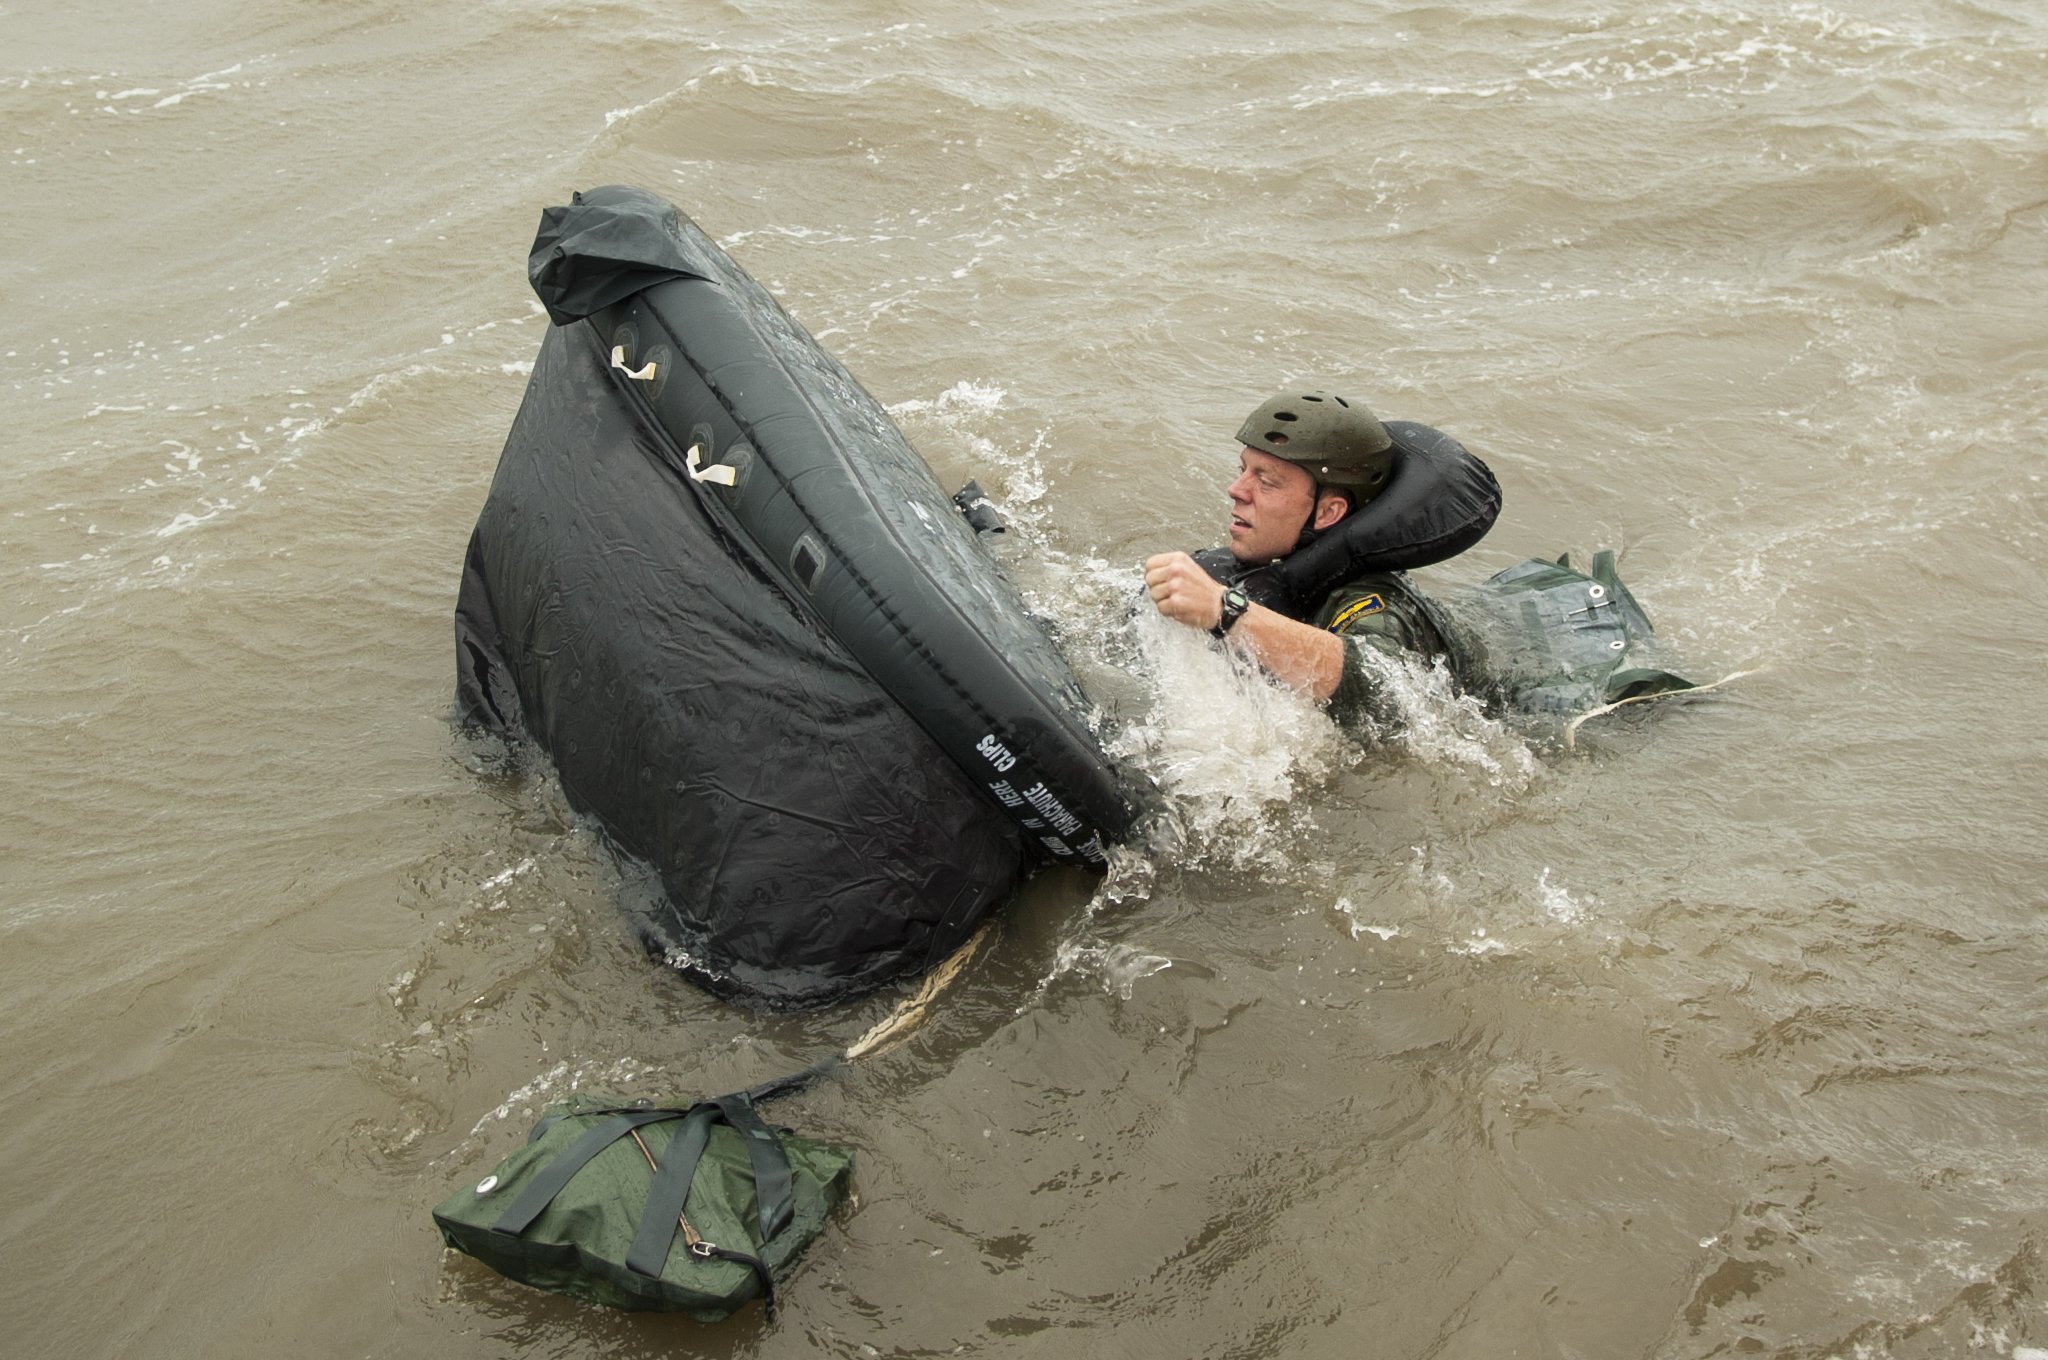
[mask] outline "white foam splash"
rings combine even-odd
[[[514,1117],[533,1118],[541,1106],[563,1095],[574,1093],[591,1080],[601,1087],[627,1086],[657,1069],[629,1056],[598,1066],[584,1065],[573,1069],[567,1061],[558,1062],[508,1094],[501,1103],[477,1121],[468,1135],[472,1140],[488,1126]]]
[[[1546,865],[1540,872],[1537,886],[1540,899],[1545,911],[1550,918],[1562,924],[1577,924],[1585,917],[1586,905],[1574,898],[1565,888],[1550,881],[1551,869]]]
[[[1346,919],[1350,938],[1356,939],[1365,934],[1371,934],[1384,942],[1400,936],[1402,932],[1398,927],[1372,924],[1359,920],[1356,907],[1349,896],[1341,896],[1334,902],[1334,909]]]
[[[1311,700],[1274,680],[1232,648],[1219,647],[1204,634],[1142,609],[1132,611],[1130,630],[1140,667],[1152,681],[1149,711],[1120,736],[1118,755],[1136,761],[1174,801],[1195,835],[1229,828],[1233,845],[1244,846],[1247,823],[1259,823],[1267,812],[1288,806],[1303,787],[1323,778],[1352,757],[1343,736]]]
[[[1510,953],[1510,946],[1497,938],[1489,937],[1484,927],[1477,928],[1462,942],[1446,946],[1446,952],[1469,957],[1480,957]]]
[[[223,512],[236,509],[232,503],[222,501],[206,503],[204,513],[178,512],[170,522],[154,530],[154,536],[160,539],[175,536],[213,519]]]
[[[948,438],[965,442],[967,459],[986,492],[999,507],[1013,533],[1043,551],[1050,551],[1043,501],[1050,486],[1041,458],[1046,437],[1042,431],[1023,449],[1011,448],[987,431],[988,420],[1006,406],[1008,390],[994,383],[963,379],[932,398],[910,398],[887,406],[890,417],[912,427],[913,442],[922,442],[914,428],[920,421],[942,426]]]
[[[487,1125],[508,1119],[517,1111],[530,1111],[534,1103],[555,1090],[568,1074],[569,1068],[567,1062],[559,1062],[524,1085],[509,1093],[502,1103],[479,1119],[471,1129],[470,1137],[477,1136]]]
[[[1491,786],[1511,792],[1525,789],[1535,778],[1540,767],[1529,744],[1510,727],[1487,714],[1481,699],[1462,690],[1442,661],[1427,665],[1416,658],[1396,658],[1366,647],[1361,654],[1372,679],[1388,697],[1399,718],[1394,730],[1380,733],[1426,765],[1469,768],[1483,773]]]
[[[1148,953],[1126,944],[1104,946],[1070,939],[1061,943],[1056,952],[1053,968],[1036,989],[1035,995],[1041,995],[1050,983],[1071,972],[1079,971],[1099,977],[1104,992],[1114,992],[1122,1001],[1132,1000],[1135,982],[1172,967],[1172,961],[1164,956]]]
[[[1001,408],[1007,395],[1006,390],[994,384],[963,380],[931,399],[913,398],[889,405],[887,409],[891,416],[900,420],[906,416],[936,412],[992,412]]]
[[[478,886],[478,894],[487,893],[535,869],[535,861],[528,857],[519,863],[499,872]]]

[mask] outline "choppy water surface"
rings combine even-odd
[[[1864,6],[1569,0],[1492,11],[1384,5],[602,5],[353,3],[0,8],[0,164],[14,209],[0,294],[1,566],[0,1313],[20,1354],[1503,1356],[2032,1356],[2048,1352],[2048,1032],[2042,914],[2044,287],[2048,254],[2048,25],[2013,0]],[[618,180],[673,196],[874,388],[950,485],[977,475],[1013,517],[1004,554],[1116,721],[1115,741],[1171,791],[1172,818],[1103,880],[1042,876],[911,1044],[781,1108],[784,1120],[860,1147],[859,1203],[809,1254],[774,1325],[618,1317],[525,1291],[441,1253],[426,1210],[517,1142],[543,1102],[575,1086],[700,1095],[786,1071],[861,1033],[893,999],[793,1018],[722,1007],[647,962],[622,925],[620,870],[544,777],[495,770],[448,731],[452,602],[461,554],[544,324],[522,274],[540,208]],[[1236,420],[1273,385],[1314,376],[1458,435],[1500,474],[1508,511],[1483,548],[1428,575],[1447,591],[1530,555],[1620,547],[1627,579],[1700,678],[1761,669],[1719,697],[1603,722],[1569,753],[1533,743],[1420,673],[1401,679],[1407,731],[1364,747],[1191,639],[1127,612],[1142,555],[1216,540]]]

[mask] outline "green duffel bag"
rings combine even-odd
[[[707,1322],[721,1319],[757,1296],[773,1311],[773,1288],[847,1195],[854,1152],[772,1128],[759,1117],[751,1094],[742,1092],[676,1108],[582,1094],[547,1111],[523,1148],[506,1158],[491,1175],[450,1195],[432,1215],[447,1245],[525,1283],[616,1308],[682,1311]]]

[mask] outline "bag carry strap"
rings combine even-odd
[[[760,1118],[748,1093],[742,1092],[716,1098],[708,1103],[714,1105],[741,1137],[748,1152],[753,1169],[762,1241],[768,1242],[786,1227],[793,1217],[793,1176],[787,1156],[777,1135]]]
[[[846,1053],[835,1053],[798,1072],[758,1084],[741,1093],[754,1104],[805,1090],[849,1061]]]
[[[639,1126],[677,1117],[677,1112],[669,1109],[648,1109],[617,1114],[587,1130],[567,1149],[553,1159],[512,1203],[493,1226],[494,1231],[516,1236],[524,1232],[577,1172],[606,1147]]]
[[[709,1139],[712,1124],[721,1116],[739,1132],[749,1149],[764,1229],[773,1220],[775,1232],[788,1222],[793,1212],[790,1170],[778,1137],[761,1122],[745,1092],[706,1101],[693,1109],[664,1150],[646,1200],[636,1235],[625,1262],[629,1269],[649,1278],[660,1278],[682,1218],[696,1170]],[[691,1242],[692,1253],[747,1265],[757,1277],[767,1311],[773,1317],[776,1302],[772,1275],[765,1263],[755,1256],[707,1242]]]
[[[794,1217],[793,1175],[779,1136],[758,1116],[753,1100],[804,1086],[835,1064],[824,1063],[797,1076],[699,1103],[686,1109],[615,1107],[581,1113],[608,1117],[588,1128],[542,1169],[490,1228],[514,1237],[524,1233],[574,1177],[603,1150],[643,1125],[682,1119],[658,1162],[625,1265],[644,1277],[661,1279],[712,1125],[721,1118],[738,1132],[749,1154],[764,1242],[783,1230]],[[696,1256],[723,1259],[748,1266],[755,1275],[772,1319],[776,1302],[772,1274],[760,1258],[741,1251],[693,1240],[690,1248]],[[566,1114],[541,1121],[528,1140],[534,1141],[559,1118],[577,1116]]]
[[[705,1103],[691,1110],[664,1150],[645,1201],[636,1235],[624,1261],[627,1267],[640,1275],[657,1278],[661,1275],[682,1216],[698,1162],[708,1142],[710,1127],[717,1112],[716,1107]]]
[[[647,1197],[627,1265],[642,1275],[660,1276],[687,1201],[698,1162],[707,1146],[712,1123],[720,1117],[739,1134],[747,1150],[754,1178],[761,1237],[765,1243],[784,1229],[793,1218],[794,1198],[793,1174],[779,1138],[760,1118],[748,1093],[740,1092],[707,1100],[694,1107],[663,1153]]]

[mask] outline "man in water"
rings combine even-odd
[[[1150,556],[1144,564],[1146,589],[1161,615],[1228,639],[1271,674],[1341,715],[1378,709],[1376,689],[1361,653],[1367,646],[1387,655],[1429,658],[1447,651],[1427,605],[1399,573],[1375,572],[1336,583],[1321,598],[1275,608],[1252,601],[1183,551]],[[1228,555],[1209,553],[1230,581],[1291,555],[1368,503],[1384,489],[1393,470],[1394,442],[1385,427],[1364,405],[1329,392],[1287,392],[1253,411],[1240,430],[1240,473],[1229,485]]]

